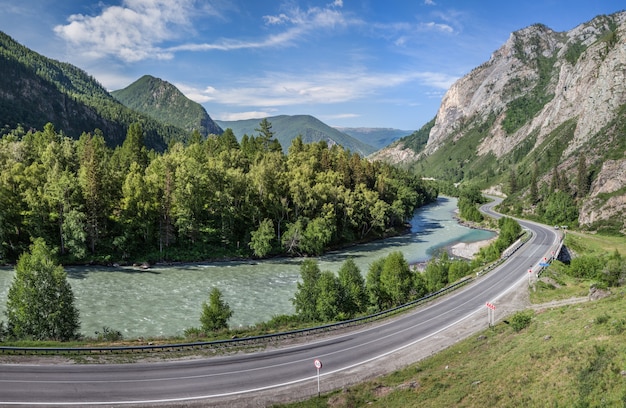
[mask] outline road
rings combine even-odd
[[[532,239],[500,266],[461,289],[436,301],[395,318],[350,333],[331,336],[309,343],[254,353],[180,361],[125,364],[49,364],[43,365],[21,364],[5,364],[0,367],[0,406],[26,405],[31,406],[146,406],[153,405],[206,406],[210,405],[249,406],[261,406],[288,399],[300,399],[317,394],[318,379],[314,360],[319,359],[323,364],[319,377],[322,391],[351,384],[376,373],[376,368],[390,368],[388,361],[398,366],[411,362],[403,360],[408,353],[425,349],[443,333],[458,325],[481,316],[481,323],[486,326],[486,301],[497,305],[499,299],[528,278],[528,270],[534,267],[548,255],[559,241],[554,229],[521,220],[522,226],[533,231]],[[491,211],[489,205],[482,210]]]

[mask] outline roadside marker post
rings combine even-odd
[[[314,361],[314,366],[316,367],[317,373],[317,381],[318,395],[318,399],[320,396],[320,369],[322,368],[322,364],[320,360],[316,359]]]
[[[487,302],[486,305],[488,309],[488,322],[490,327],[494,324],[495,320],[495,310],[496,308],[494,304],[489,302]]]

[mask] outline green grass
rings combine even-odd
[[[626,314],[626,289],[613,287],[613,295],[601,300],[554,308],[547,308],[538,312],[526,311],[531,317],[529,326],[517,332],[512,324],[500,323],[426,359],[388,375],[341,390],[335,391],[310,400],[281,406],[288,407],[431,407],[626,407]],[[591,282],[574,279],[566,274],[566,265],[556,260],[542,276],[542,283],[533,284],[530,294],[533,304],[588,295]],[[584,234],[570,231],[567,235],[566,244],[580,254],[600,254],[616,250],[626,255],[626,238]]]
[[[592,255],[598,255],[604,253],[611,253],[616,250],[625,257],[626,255],[626,238],[623,236],[614,236],[584,233],[576,231],[568,231],[566,234],[566,245],[579,254],[583,252]]]
[[[622,373],[626,365],[626,321],[623,317],[623,311],[626,306],[626,298],[623,291],[613,296],[599,301],[547,310],[533,315],[529,326],[517,333],[509,324],[501,323],[427,359],[383,377],[306,401],[283,406],[288,407],[357,407],[361,406],[376,407],[547,407],[623,406],[626,399],[626,378]]]

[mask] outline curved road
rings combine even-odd
[[[553,229],[534,223],[520,220],[522,226],[533,231],[532,239],[500,266],[469,285],[423,307],[368,328],[297,346],[247,354],[160,363],[84,365],[80,364],[52,365],[7,364],[0,366],[0,406],[18,405],[37,406],[194,405],[224,404],[227,400],[229,405],[264,405],[269,400],[253,399],[258,395],[269,395],[296,398],[316,395],[319,379],[324,384],[352,383],[362,376],[362,372],[391,359],[399,359],[403,352],[421,347],[443,331],[480,313],[486,316],[486,302],[495,302],[528,276],[529,267],[534,267],[558,245],[558,237]],[[323,364],[319,378],[313,363],[318,358]],[[483,207],[484,212],[490,212],[494,202]]]

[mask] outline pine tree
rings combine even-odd
[[[529,196],[530,201],[532,205],[536,204],[538,200],[538,194],[537,177],[538,179],[537,172],[537,166],[535,165],[532,172],[530,185]]]
[[[204,302],[202,306],[202,314],[200,320],[202,325],[202,329],[206,332],[210,332],[228,328],[228,321],[233,313],[229,305],[222,298],[222,293],[218,288],[214,287],[211,291],[209,297],[209,303]]]
[[[581,198],[585,197],[588,193],[590,188],[589,177],[588,173],[586,160],[585,156],[581,154],[578,161],[577,176],[577,197]]]

